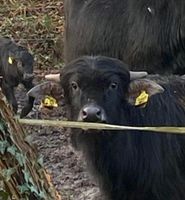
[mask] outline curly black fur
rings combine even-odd
[[[135,70],[145,70],[150,73],[171,74],[169,73],[185,74],[185,0],[110,0],[65,0],[65,6],[66,29],[65,34],[65,58],[67,62],[84,55],[101,55],[113,57],[120,59],[130,65],[130,69]]]

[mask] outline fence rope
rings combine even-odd
[[[71,121],[53,120],[46,120],[28,119],[16,119],[18,120],[20,124],[28,125],[45,126],[57,127],[62,128],[75,128],[87,130],[89,129],[98,130],[114,130],[114,131],[118,130],[127,131],[125,130],[137,131],[141,131],[161,133],[167,134],[165,133],[178,134],[185,134],[185,127],[164,126],[156,127],[144,127],[126,126],[114,125],[110,124],[96,123],[78,122]]]

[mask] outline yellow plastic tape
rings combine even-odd
[[[42,100],[41,104],[41,107],[48,107],[52,108],[53,107],[58,107],[58,105],[56,99],[50,96],[45,96],[46,97]]]
[[[13,60],[12,57],[9,57],[8,59],[8,63],[11,64],[13,64]]]
[[[136,98],[135,105],[135,106],[144,105],[148,102],[149,96],[150,95],[145,92],[147,91],[142,91],[140,95]]]

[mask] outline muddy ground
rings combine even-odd
[[[39,156],[43,156],[44,166],[52,176],[53,182],[56,188],[61,194],[63,198],[62,200],[103,200],[103,198],[100,194],[98,188],[94,182],[88,171],[83,158],[81,154],[75,151],[72,147],[70,143],[70,135],[69,130],[56,128],[37,126],[24,126],[26,132],[29,136],[33,145],[37,148]],[[65,109],[63,105],[59,108],[55,108],[55,109],[51,111],[47,110],[39,110],[40,99],[37,99],[35,103],[34,107],[32,111],[26,118],[39,119],[65,119]],[[26,93],[25,89],[20,85],[16,90],[16,96],[18,100],[19,106],[19,112],[24,104],[26,97],[25,95]],[[35,84],[42,81],[41,76],[48,72],[37,71],[34,81]]]

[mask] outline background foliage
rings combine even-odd
[[[22,45],[25,46],[34,54],[36,62],[35,62],[38,69],[43,68],[45,69],[53,67],[59,67],[62,65],[63,45],[64,18],[63,13],[63,1],[59,0],[0,0],[0,35],[10,37]]]

